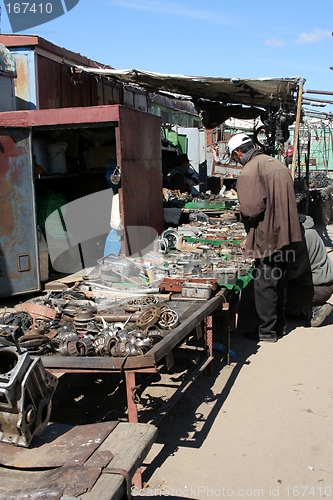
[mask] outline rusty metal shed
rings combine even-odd
[[[120,192],[120,209],[123,226],[138,227],[147,226],[159,233],[163,230],[162,178],[160,134],[160,119],[152,115],[117,105],[46,110],[5,112],[0,115],[0,182],[2,187],[0,195],[0,206],[2,223],[0,233],[0,297],[39,290],[41,286],[38,251],[36,197],[48,191],[55,191],[65,196],[68,202],[108,189],[104,168],[105,158],[100,164],[101,147],[104,154],[104,147],[122,169],[122,181]],[[33,161],[33,145],[37,138],[62,137],[64,133],[69,144],[75,144],[77,151],[70,171],[58,173],[47,172],[47,169],[40,171]],[[88,152],[94,154],[95,164],[88,169],[76,164],[80,154],[80,138],[84,139],[84,144],[91,140],[95,141]],[[110,229],[110,204],[97,214],[102,220],[107,233]],[[132,253],[139,249],[132,248]]]
[[[174,99],[167,98],[154,94],[150,97],[149,93],[135,85],[121,82],[107,76],[81,71],[80,66],[86,69],[113,69],[108,65],[98,62],[54,44],[39,36],[11,34],[0,34],[0,40],[6,47],[17,66],[17,76],[15,80],[16,109],[20,110],[29,109],[49,109],[65,107],[121,104],[142,111],[148,111],[150,105],[160,105],[195,116],[195,109],[192,103]]]
[[[58,46],[38,36],[7,34],[0,34],[0,42],[4,44],[10,52],[17,66],[17,77],[15,81],[15,87],[17,102],[17,109],[49,109],[63,107],[86,106],[114,104],[123,104],[126,99],[122,85],[105,77],[93,75],[87,73],[77,72],[73,69],[77,64],[89,68],[112,68],[107,65],[91,60],[79,54]]]

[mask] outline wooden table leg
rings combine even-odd
[[[210,357],[213,355],[213,317],[211,316],[207,316],[204,320],[204,337],[205,347],[207,351],[207,356]],[[206,370],[207,375],[213,376],[213,367],[212,363],[210,363]]]
[[[138,416],[137,403],[134,401],[136,385],[136,381],[135,372],[125,371],[126,389],[127,400],[128,414],[128,421],[132,423],[138,423]],[[141,468],[138,468],[135,473],[132,479],[132,485],[141,490],[142,488],[142,477]]]
[[[132,423],[138,423],[138,414],[137,405],[133,398],[136,386],[135,371],[125,371],[126,391],[127,400],[128,416],[128,421]]]
[[[132,485],[136,487],[136,488],[141,490],[143,485],[142,481],[142,477],[141,468],[138,468],[134,475],[132,479]]]
[[[224,335],[225,355],[225,359],[227,364],[230,364],[230,310],[229,303],[224,303],[221,309],[225,312],[224,317],[223,327]]]

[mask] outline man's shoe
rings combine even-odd
[[[326,303],[323,305],[312,308],[312,313],[310,321],[310,326],[313,327],[317,327],[321,325],[329,314],[330,314],[332,310],[332,306],[330,304]]]
[[[247,339],[254,340],[258,342],[259,340],[259,336],[258,331],[249,331],[251,332],[246,332],[242,334],[243,337]]]
[[[278,337],[282,337],[285,333],[277,334],[273,333],[269,334],[260,334],[256,331],[257,332],[246,332],[242,334],[243,337],[250,340],[260,341],[271,342],[276,342],[278,338]]]
[[[272,342],[276,342],[278,338],[276,333],[271,333],[263,334],[259,333],[259,341]]]
[[[278,338],[282,338],[283,336],[287,335],[287,332],[286,327],[281,330],[278,330],[277,332],[277,336]]]

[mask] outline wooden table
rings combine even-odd
[[[88,500],[120,500],[127,493],[129,499],[132,483],[138,488],[142,488],[140,467],[157,436],[157,430],[155,426],[147,424],[120,422],[105,422],[73,427],[62,424],[50,424],[42,435],[34,438],[29,448],[21,448],[0,442],[0,500],[10,499],[21,500],[28,497],[32,500],[57,500],[64,496]]]
[[[196,369],[197,375],[207,368],[213,359],[213,312],[219,310],[225,312],[225,334],[226,356],[227,362],[229,362],[230,343],[229,318],[229,298],[230,292],[226,289],[222,289],[213,297],[202,302],[190,301],[181,303],[184,312],[179,325],[169,332],[144,355],[123,357],[73,357],[56,355],[42,356],[43,366],[53,372],[74,373],[107,372],[121,373],[125,374],[128,415],[129,422],[138,422],[137,404],[135,401],[136,373],[157,373],[159,364],[163,359],[168,370],[173,366],[173,349],[183,341],[192,331],[196,331],[198,339],[202,338],[207,357]],[[175,307],[177,301],[167,303],[170,308]]]

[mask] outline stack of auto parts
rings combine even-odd
[[[74,298],[69,299],[70,304],[63,301],[63,297],[50,294],[40,298],[40,305],[37,297],[32,304],[28,301],[21,306],[23,310],[7,315],[2,320],[7,323],[3,326],[3,339],[10,343],[10,338],[14,329],[16,334],[16,340],[19,350],[24,346],[26,351],[33,355],[90,356],[113,356],[118,357],[143,355],[167,333],[178,325],[179,321],[178,314],[173,310],[158,302],[154,296],[140,297],[112,305],[111,309],[97,311],[97,304],[93,307],[81,298],[76,301],[87,305],[76,307]],[[44,311],[43,318],[34,317],[26,311]],[[45,306],[45,302],[52,303],[53,307]],[[48,319],[43,308],[48,308]]]

